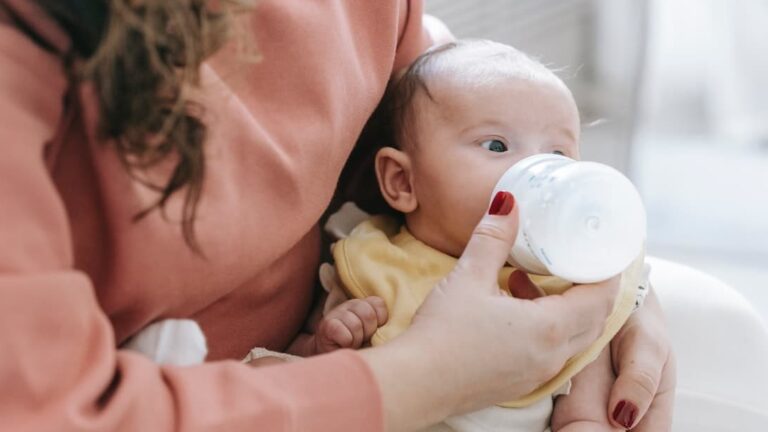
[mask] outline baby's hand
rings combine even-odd
[[[366,342],[368,342],[377,329],[387,321],[388,315],[385,303],[381,298],[372,296],[364,299],[356,299],[348,300],[332,309],[326,314],[318,324],[314,339],[316,353],[319,354],[345,348],[359,348]]]

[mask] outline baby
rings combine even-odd
[[[423,54],[390,89],[365,131],[381,143],[379,150],[365,150],[375,155],[367,175],[374,175],[382,197],[396,217],[376,216],[361,223],[332,247],[338,286],[348,297],[361,299],[384,298],[389,320],[373,334],[372,345],[384,343],[402,333],[433,286],[452,269],[481,217],[488,208],[490,194],[501,175],[516,162],[532,154],[553,153],[579,159],[580,118],[572,95],[563,82],[543,65],[511,47],[498,43],[480,40],[452,42]],[[553,431],[615,431],[607,416],[609,393],[614,377],[607,345],[632,311],[643,267],[641,256],[623,274],[619,299],[600,339],[584,353],[570,360],[561,373],[536,391],[522,399],[447,420],[433,430],[462,430],[545,431],[551,423]],[[572,284],[554,277],[530,276],[508,266],[499,273],[500,292],[526,298],[561,293]],[[586,411],[579,401],[600,401],[589,405],[595,411]],[[365,172],[358,172],[357,184],[365,184]],[[498,196],[493,205],[510,205]]]
[[[330,294],[322,312],[310,319],[306,333],[300,334],[286,352],[303,357],[344,348],[359,348],[371,342],[374,346],[396,337],[410,325],[412,317],[433,286],[452,270],[489,203],[489,197],[498,178],[518,160],[537,153],[555,153],[579,159],[580,118],[572,95],[562,81],[546,67],[507,45],[481,40],[453,42],[433,49],[421,56],[388,90],[386,96],[364,131],[380,144],[378,149],[357,149],[371,156],[368,166],[352,157],[348,166],[360,168],[354,180],[359,191],[367,184],[378,184],[378,190],[393,216],[370,217],[350,231],[342,215],[328,220],[332,231],[341,238],[333,247],[335,267],[321,267],[320,279]],[[612,427],[606,415],[610,388],[614,377],[607,345],[632,311],[642,271],[642,256],[622,275],[619,299],[600,339],[585,352],[571,359],[557,376],[526,397],[453,418],[430,429],[436,431],[549,431],[581,431],[623,430]],[[162,362],[164,353],[194,352],[199,357],[172,362],[189,364],[202,361],[205,346],[201,333],[194,339],[189,322],[162,321],[142,331],[128,345]],[[500,293],[532,299],[540,295],[560,293],[572,284],[553,277],[530,276],[508,266],[499,272]],[[246,360],[267,365],[283,355],[255,349]],[[510,205],[509,196],[493,205]],[[583,400],[600,402],[580,405]]]

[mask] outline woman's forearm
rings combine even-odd
[[[378,383],[383,405],[385,431],[408,431],[417,430],[442,420],[450,414],[450,393],[443,399],[436,385],[440,378],[432,375],[435,369],[429,367],[425,351],[419,353],[405,347],[396,340],[389,344],[360,351],[360,353],[371,369]]]

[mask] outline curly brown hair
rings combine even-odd
[[[97,92],[100,112],[98,130],[100,138],[114,144],[118,156],[133,177],[158,191],[159,197],[153,205],[134,216],[136,221],[155,209],[162,211],[171,195],[184,189],[184,200],[181,223],[184,239],[194,251],[201,253],[194,231],[194,222],[205,173],[204,143],[206,139],[206,128],[200,118],[201,108],[187,98],[187,89],[198,85],[200,64],[230,37],[232,14],[253,6],[250,0],[220,0],[218,10],[211,9],[209,0],[37,0],[38,4],[54,18],[71,37],[73,51],[67,58],[80,58],[82,62],[68,62],[72,79],[92,82]],[[171,157],[177,162],[166,184],[152,184],[140,179],[137,173]],[[75,71],[73,64],[81,65]]]

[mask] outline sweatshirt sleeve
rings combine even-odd
[[[192,367],[162,367],[137,354],[116,349],[112,326],[98,304],[93,285],[86,275],[74,269],[73,249],[67,214],[45,163],[46,145],[56,132],[62,113],[63,97],[67,84],[59,59],[47,53],[12,26],[0,23],[0,232],[0,417],[3,431],[219,431],[258,430],[375,431],[384,429],[379,391],[373,375],[357,352],[342,351],[296,363],[253,369],[234,361],[204,364]]]

